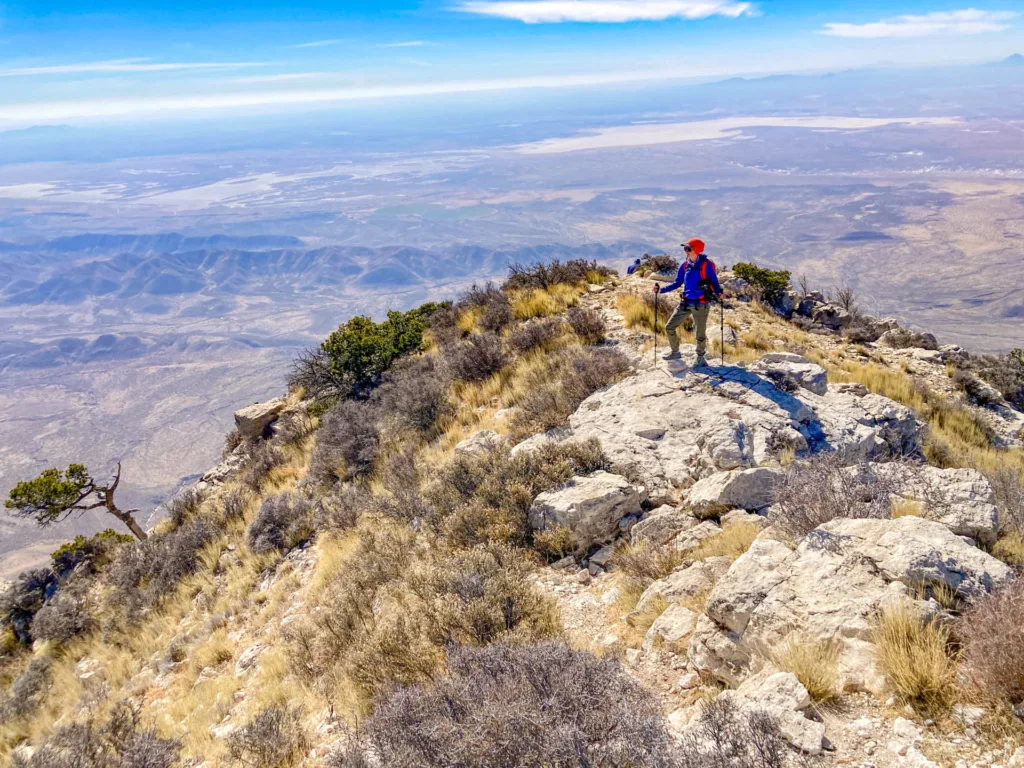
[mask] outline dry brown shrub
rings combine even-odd
[[[360,740],[332,759],[331,768],[355,768],[376,762],[367,756],[372,753],[382,765],[416,768],[521,768],[525,766],[558,766],[562,768],[669,768],[675,763],[657,699],[622,670],[617,662],[551,643],[525,646],[492,645],[479,649],[456,649],[450,656],[446,675],[431,685],[394,690],[378,700],[374,714],[366,721]]]
[[[272,705],[257,714],[251,721],[231,734],[228,739],[229,753],[234,763],[254,768],[284,768],[298,762],[310,748],[311,744],[303,723],[301,711],[278,705]]]
[[[959,624],[958,632],[963,644],[963,670],[974,687],[987,698],[1006,701],[1016,705],[1024,701],[1024,579],[1018,578],[996,592],[981,599],[965,613]]]
[[[615,349],[601,347],[600,348],[566,349],[552,353],[550,367],[538,372],[525,384],[525,394],[515,402],[517,408],[511,420],[511,426],[517,435],[524,437],[563,425],[585,399],[598,390],[620,380],[632,370],[632,365],[626,357]]]
[[[901,490],[894,473],[884,472],[872,472],[868,466],[845,467],[840,456],[834,452],[791,463],[783,481],[775,489],[775,505],[771,511],[770,520],[785,534],[797,540],[824,523],[837,518],[870,518],[885,519],[891,517],[891,498]]]

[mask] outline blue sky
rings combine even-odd
[[[500,90],[677,78],[709,78],[893,64],[937,64],[994,60],[1024,49],[1024,13],[1019,0],[989,2],[976,6],[958,2],[857,2],[856,7],[787,0],[384,0],[373,2],[234,0],[148,0],[0,0],[0,128],[32,124],[144,119],[251,109],[300,110],[312,105],[381,98],[476,92],[486,95]]]

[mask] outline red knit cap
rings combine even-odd
[[[693,238],[686,243],[699,255],[704,251],[705,247],[705,243],[701,240],[697,238]]]

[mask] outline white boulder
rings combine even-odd
[[[754,372],[732,367],[693,377],[686,368],[675,374],[662,368],[643,371],[588,397],[570,418],[569,429],[555,439],[597,439],[608,457],[615,463],[636,464],[650,478],[651,498],[659,503],[675,503],[682,491],[707,476],[724,471],[774,465],[784,451],[808,452],[835,450],[850,463],[887,456],[893,447],[907,452],[919,446],[922,426],[909,409],[888,399],[854,388],[830,386],[822,396],[803,388],[788,393]]]
[[[828,388],[828,382],[827,373],[824,368],[799,355],[781,352],[765,354],[758,363],[751,367],[751,371],[766,376],[774,381],[785,381],[819,395],[825,395]]]
[[[943,524],[908,515],[894,520],[862,519],[836,519],[811,532],[794,552],[780,542],[758,538],[717,583],[708,597],[705,620],[700,620],[690,642],[689,655],[696,667],[730,684],[738,685],[758,663],[760,649],[779,647],[793,632],[813,642],[835,642],[840,646],[839,675],[844,690],[877,690],[881,678],[871,644],[873,622],[881,606],[898,601],[914,601],[919,590],[942,586],[966,599],[976,598],[1008,581],[1013,575],[1008,566],[961,539]]]
[[[672,603],[695,598],[709,592],[718,580],[728,571],[732,561],[727,557],[713,557],[679,567],[670,574],[651,583],[645,590],[637,603],[636,610],[643,611],[659,598]]]
[[[700,480],[690,488],[687,494],[688,503],[698,516],[708,516],[736,508],[747,510],[764,508],[772,504],[774,490],[784,477],[784,473],[778,469],[765,467],[754,468],[716,473]]]
[[[774,718],[784,739],[801,752],[814,756],[822,753],[825,728],[823,723],[807,718],[804,713],[812,703],[807,691],[793,673],[779,672],[769,668],[748,679],[734,691],[725,691],[719,695],[743,710],[762,711]]]
[[[648,651],[665,646],[669,650],[685,653],[686,647],[684,641],[694,630],[698,617],[696,613],[689,608],[678,604],[669,605],[653,623],[647,633],[642,645],[643,650]]]
[[[559,488],[540,494],[534,501],[528,513],[528,520],[532,529],[539,530],[555,526],[565,527],[572,531],[581,550],[610,541],[617,534],[619,520],[626,516],[639,513],[641,503],[646,496],[643,488],[632,484],[624,477],[603,471],[598,471],[588,476],[574,478]]]
[[[246,440],[254,440],[260,437],[271,422],[275,421],[286,406],[286,401],[282,398],[277,398],[264,402],[251,405],[234,412],[234,417],[236,428],[240,436]]]
[[[681,533],[696,527],[700,521],[687,511],[677,509],[667,505],[663,505],[650,511],[631,528],[630,537],[634,543],[645,542],[652,545],[661,545],[669,543]]]

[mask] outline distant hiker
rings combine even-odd
[[[627,274],[630,275],[634,274],[641,264],[641,259],[637,258],[634,263],[629,266],[627,270]]]
[[[688,314],[692,313],[695,329],[697,356],[695,367],[706,365],[706,333],[710,302],[716,300],[722,293],[715,266],[704,254],[705,242],[695,238],[682,245],[687,257],[679,268],[674,282],[663,287],[655,283],[654,293],[669,293],[682,287],[682,300],[669,319],[665,327],[671,350],[663,357],[667,360],[680,359],[679,340],[676,330]]]

